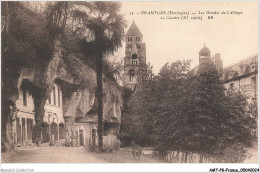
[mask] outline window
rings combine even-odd
[[[135,73],[134,75],[134,70],[131,70],[130,73],[130,81],[134,81],[134,77]]]
[[[230,89],[233,89],[234,87],[234,83],[230,83],[229,85]]]
[[[252,77],[251,80],[251,87],[254,89],[256,86],[256,77]]]
[[[128,41],[132,41],[132,37],[128,37]]]
[[[132,44],[127,44],[127,48],[132,48]]]
[[[116,118],[117,117],[116,112],[116,103],[114,101],[113,106],[113,116]]]
[[[54,105],[56,105],[56,98],[55,87],[53,87],[53,95]]]
[[[51,103],[51,94],[49,99],[48,100],[50,105]]]
[[[141,44],[137,44],[137,49],[140,49],[141,48]]]
[[[58,106],[60,106],[60,89],[58,89]]]
[[[136,37],[136,41],[140,41],[140,37]]]
[[[27,94],[25,90],[23,90],[23,105],[26,106],[27,106]]]
[[[137,65],[137,59],[132,59],[132,65]]]
[[[255,64],[252,64],[251,66],[251,70],[252,72],[255,71]]]
[[[137,65],[137,56],[138,55],[134,54],[132,56],[132,65]]]

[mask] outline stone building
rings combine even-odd
[[[244,59],[237,63],[227,66],[223,68],[223,64],[220,53],[216,53],[215,56],[211,56],[210,51],[204,44],[204,47],[200,50],[199,55],[199,65],[190,71],[191,76],[192,75],[196,75],[200,73],[199,69],[200,70],[202,71],[207,70],[207,62],[211,61],[214,62],[216,68],[220,75],[220,79],[223,83],[223,84],[227,90],[228,89],[232,88],[237,90],[244,91],[248,97],[248,104],[252,104],[257,106],[258,92],[258,55],[256,54],[248,57]]]
[[[12,122],[12,134],[13,142],[17,147],[23,146],[30,145],[35,142],[33,130],[35,123],[35,111],[34,98],[32,94],[32,90],[31,86],[32,86],[28,79],[23,79],[18,90],[18,98],[15,103],[15,109],[13,107],[14,115]],[[55,83],[49,99],[45,101],[47,102],[44,107],[45,112],[45,116],[43,117],[43,121],[41,139],[41,143],[46,143],[51,141],[53,142],[57,142],[61,139],[65,139],[65,128],[63,115],[62,104],[62,93],[60,87]]]
[[[98,134],[97,129],[98,125],[97,106],[97,102],[95,94],[91,88],[85,88],[84,90],[80,90],[73,92],[68,102],[69,103],[65,103],[66,110],[64,113],[66,131],[67,141],[71,142],[72,146],[82,146],[87,147],[94,146],[98,146]],[[103,142],[105,148],[116,148],[120,146],[120,142],[118,138],[121,120],[122,96],[122,92],[121,88],[115,81],[111,81],[108,79],[104,79],[103,92],[103,119],[104,127]]]
[[[220,53],[216,53],[215,56],[211,56],[210,51],[204,44],[204,47],[200,50],[199,55],[199,65],[190,71],[190,74],[195,75],[196,75],[200,72],[197,70],[206,70],[207,68],[206,62],[210,61],[214,62],[216,68],[221,76],[220,78],[227,89],[232,88],[245,91],[249,97],[249,98],[248,102],[257,105],[258,91],[258,84],[257,86],[258,80],[257,81],[258,75],[258,55],[256,54],[246,58],[237,63],[227,66],[223,68],[223,64]]]
[[[34,104],[34,99],[30,91],[31,90],[19,88],[18,93],[18,99],[16,102],[16,108],[13,110],[16,112],[14,118],[13,116],[12,125],[12,133],[13,143],[17,146],[23,146],[34,143],[33,142],[33,127],[35,124]]]
[[[44,143],[64,141],[72,137],[77,139],[77,146],[82,146],[96,145],[97,135],[97,122],[96,99],[95,95],[96,87],[96,71],[91,67],[93,58],[88,57],[91,62],[83,62],[81,56],[77,56],[73,54],[62,54],[64,48],[57,37],[53,42],[53,50],[45,54],[46,46],[39,50],[30,49],[29,46],[21,47],[23,51],[31,52],[25,55],[20,53],[20,50],[14,49],[9,52],[15,52],[11,58],[8,54],[2,51],[2,71],[4,75],[2,77],[2,88],[1,133],[2,141],[1,145],[6,147],[6,151],[14,145],[23,146],[38,141]],[[104,137],[104,146],[116,145],[120,142],[117,138],[121,121],[122,93],[122,88],[114,81],[116,80],[104,73],[103,78],[104,103],[103,109]],[[25,26],[36,32],[40,28],[42,29],[46,27],[39,27],[41,23],[41,18],[36,18],[42,15],[34,13],[29,9],[20,5],[16,5],[20,15],[19,22],[26,18]],[[5,23],[1,29],[2,35],[6,35],[7,26]],[[23,41],[13,39],[13,45],[18,45]],[[36,27],[31,28],[31,22],[35,24]],[[30,40],[27,44],[35,43]],[[8,47],[4,47],[6,51]]]
[[[125,86],[133,90],[134,90],[140,80],[143,79],[146,73],[146,46],[144,42],[143,44],[143,36],[134,21],[133,21],[129,29],[126,34],[125,38],[126,42],[125,52],[124,63],[124,72],[123,76],[124,86]]]
[[[44,117],[43,118],[42,141],[43,143],[52,141],[53,143],[66,138],[65,131],[65,127],[63,115],[62,102],[62,91],[60,87],[57,83],[54,83],[54,85],[50,95],[49,99],[47,99],[44,107],[45,111]]]
[[[226,67],[225,68],[224,66],[222,79],[224,84],[227,89],[229,88],[233,88],[238,90],[242,90],[246,92],[249,98],[248,97],[248,102],[257,105],[258,93],[258,56],[259,55],[255,54],[244,59],[237,63],[235,63]]]

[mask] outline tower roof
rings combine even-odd
[[[204,47],[200,50],[199,55],[203,54],[207,53],[205,54],[210,54],[210,52],[209,48],[206,47],[204,43]]]
[[[142,36],[142,34],[139,29],[135,23],[135,21],[133,21],[129,29],[126,34],[127,35],[131,35]]]

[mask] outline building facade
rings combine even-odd
[[[125,86],[133,90],[134,90],[140,80],[141,80],[145,77],[146,71],[146,46],[144,42],[143,41],[143,36],[134,21],[133,21],[129,29],[126,34],[125,38],[126,42],[125,52],[124,63],[124,72],[123,76],[124,86]]]
[[[42,141],[44,143],[48,142],[52,142],[54,143],[60,140],[61,139],[66,139],[65,130],[65,125],[63,116],[62,101],[62,92],[60,86],[56,83],[55,82],[48,100],[47,98],[44,109],[45,110],[45,114],[43,118]]]
[[[34,98],[30,89],[30,87],[24,87],[23,88],[21,84],[18,90],[18,98],[15,104],[17,106],[14,108],[12,108],[13,114],[14,115],[12,122],[12,132],[13,144],[19,147],[31,145],[35,143],[34,134],[34,127],[36,123],[35,120],[35,111]],[[55,83],[52,91],[48,100],[47,99],[44,108],[45,114],[43,118],[42,130],[41,135],[41,143],[57,142],[62,139],[66,140],[65,127],[62,106],[62,92],[58,84]],[[29,81],[24,79],[23,81]]]
[[[12,110],[15,111],[15,116],[12,122],[12,131],[13,143],[20,147],[21,146],[25,146],[33,143],[33,127],[35,124],[34,102],[34,99],[32,95],[29,90],[19,88],[18,91],[18,99],[16,102],[16,108]]]
[[[233,89],[237,90],[242,91],[245,93],[248,98],[248,103],[254,110],[257,115],[258,86],[258,54],[253,55],[246,58],[237,63],[228,66],[223,68],[223,63],[221,57],[219,53],[216,53],[215,56],[211,56],[210,51],[204,44],[204,47],[200,50],[199,55],[199,65],[190,71],[191,76],[192,75],[196,75],[203,71],[207,70],[207,65],[209,61],[214,62],[216,68],[219,73],[220,77],[220,79],[227,90],[228,89]]]
[[[224,84],[227,89],[232,88],[246,92],[246,93],[248,97],[248,102],[252,104],[257,105],[258,93],[258,55],[256,54],[246,58],[239,62],[229,66],[225,67],[224,66],[222,79]]]
[[[73,93],[70,98],[71,102],[64,113],[67,141],[71,146],[84,147],[98,147],[98,133],[97,129],[98,125],[97,104],[97,98],[95,97],[95,93],[91,93],[91,89],[86,89],[82,90],[79,90]],[[119,86],[116,82],[112,82],[104,79],[103,98],[103,119],[104,127],[103,140],[104,148],[114,149],[120,147],[120,142],[118,138],[121,120],[122,95],[121,90]],[[83,105],[90,105],[83,109]],[[81,114],[84,109],[85,114]]]

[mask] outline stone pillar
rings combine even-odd
[[[25,118],[25,140],[27,141],[28,140],[27,131],[27,118]]]
[[[40,133],[41,137],[41,142],[42,140],[42,129]]]
[[[53,141],[51,139],[52,136],[51,135],[51,125],[49,123],[49,142]]]
[[[83,131],[83,145],[85,148],[85,128]]]
[[[77,134],[78,132],[77,139],[77,144],[79,144],[80,145],[79,135],[80,137],[79,133],[79,129],[77,129]]]
[[[57,125],[58,131],[58,142],[59,140],[59,125]]]
[[[20,125],[21,131],[21,145],[23,145],[23,136],[22,123],[22,117],[19,118],[19,119],[21,126]]]

